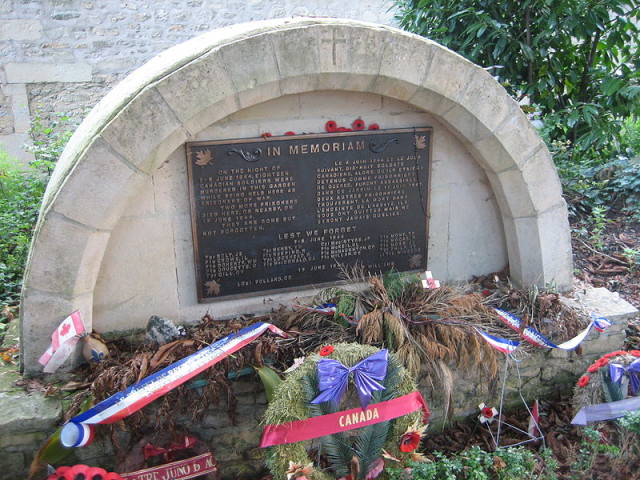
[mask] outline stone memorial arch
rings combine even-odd
[[[194,267],[184,155],[184,142],[217,138],[259,137],[265,129],[311,131],[331,117],[327,104],[344,118],[380,116],[381,129],[427,122],[434,127],[434,160],[430,199],[428,268],[441,280],[460,280],[509,266],[512,279],[523,286],[553,284],[565,290],[571,287],[572,271],[569,226],[560,184],[548,151],[517,104],[486,71],[432,41],[388,27],[338,19],[300,18],[237,25],[213,31],[163,52],[117,85],[92,111],[73,136],[58,163],[46,193],[25,276],[22,307],[22,362],[27,375],[41,372],[37,359],[47,347],[52,331],[71,311],[80,310],[87,326],[103,333],[143,327],[150,314],[162,314],[180,322],[197,319],[208,310],[218,319],[249,311],[261,311],[305,293],[298,292],[199,304],[194,293]],[[475,180],[466,182],[466,170]]]

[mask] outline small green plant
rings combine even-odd
[[[620,456],[623,460],[630,457],[634,457],[640,454],[640,410],[628,412],[622,417],[617,420],[619,428],[619,442],[621,451]]]
[[[634,271],[640,261],[640,250],[634,248],[628,247],[624,247],[622,253],[622,254],[628,263],[631,271]]]
[[[591,470],[597,454],[602,454],[619,455],[621,450],[619,446],[612,444],[602,432],[592,427],[586,427],[582,433],[582,438],[580,448],[576,459],[570,469],[574,473],[572,478],[579,479],[587,472]]]
[[[590,222],[592,226],[591,231],[591,235],[592,241],[597,249],[601,251],[604,249],[604,240],[603,235],[608,221],[606,216],[607,212],[606,208],[602,206],[597,206],[592,209],[590,218]]]
[[[467,450],[458,453],[448,458],[438,451],[434,453],[435,461],[427,462],[410,462],[406,468],[394,467],[386,469],[391,480],[405,480],[409,478],[416,480],[508,480],[516,479],[525,480],[541,479],[546,480],[557,480],[555,472],[557,464],[553,459],[550,451],[544,450],[540,457],[546,464],[539,465],[533,452],[521,447],[517,447],[500,449],[495,452],[486,452],[475,446]]]

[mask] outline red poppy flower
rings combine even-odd
[[[483,417],[488,418],[493,418],[494,416],[494,412],[493,408],[489,407],[486,407],[482,409],[481,414]]]
[[[345,127],[338,127],[336,130],[336,132],[346,132],[349,130]]]
[[[334,350],[334,347],[330,345],[327,345],[320,350],[319,355],[322,356],[327,356],[331,354]]]
[[[369,125],[368,130],[379,130],[380,128],[378,124],[376,123],[374,123]]]
[[[421,436],[417,431],[411,431],[413,432],[408,432],[402,435],[400,443],[400,450],[403,452],[413,452],[418,446],[420,442]]]
[[[352,126],[353,130],[357,131],[364,130],[365,126],[365,122],[362,119],[358,118],[352,123]]]
[[[91,468],[87,465],[82,464],[78,464],[70,467],[69,473],[72,479],[74,479],[77,477],[81,479],[89,479],[88,473]]]
[[[107,471],[103,468],[95,467],[91,467],[87,473],[87,480],[105,480],[106,477],[107,479]]]
[[[594,363],[600,367],[604,366],[608,364],[608,359],[606,358],[600,358],[599,360]]]
[[[266,132],[260,135],[262,136],[260,137],[265,138],[272,137],[272,134],[268,132]]]
[[[295,132],[291,131],[288,131],[283,134],[286,136],[296,135]]]
[[[629,351],[630,354],[636,357],[640,357],[640,350],[633,350]]]
[[[337,128],[337,124],[335,121],[329,120],[325,125],[325,131],[331,133],[336,132]]]
[[[481,290],[483,291],[481,292],[483,296],[487,297],[491,295],[491,291],[488,289],[483,289],[485,290]]]
[[[584,387],[589,383],[590,379],[587,375],[580,377],[580,379],[578,381],[578,386],[580,387]]]
[[[600,367],[600,366],[596,364],[592,364],[592,365],[588,367],[587,371],[590,373],[593,373],[597,371]]]
[[[105,478],[105,480],[124,480],[122,476],[121,476],[117,473],[113,472],[109,472]]]
[[[71,474],[71,468],[68,466],[61,466],[56,469],[56,472],[47,477],[47,480],[73,480],[75,476]]]

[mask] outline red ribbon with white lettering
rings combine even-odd
[[[260,448],[276,445],[294,443],[370,425],[394,419],[421,409],[423,410],[423,422],[427,424],[430,413],[425,401],[420,392],[416,391],[409,394],[387,401],[369,405],[367,409],[358,408],[316,417],[274,425],[268,425],[264,428]]]

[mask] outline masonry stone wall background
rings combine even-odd
[[[114,85],[154,56],[166,49],[210,30],[243,22],[305,15],[325,17],[337,17],[393,25],[393,0],[354,0],[347,2],[336,0],[129,0],[0,0],[0,143],[13,155],[24,160],[30,158],[21,145],[28,143],[29,117],[39,112],[46,123],[55,119],[56,112],[82,118]]]

